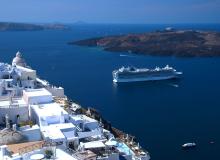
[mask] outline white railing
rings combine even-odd
[[[27,105],[19,105],[15,104],[17,105],[11,104],[13,105],[9,105],[1,106],[0,104],[0,108],[18,108],[27,107]]]

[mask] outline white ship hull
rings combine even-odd
[[[113,81],[114,83],[118,83],[129,82],[135,82],[148,81],[152,81],[165,80],[177,78],[179,77],[177,76],[183,74],[181,73],[177,74],[179,75],[175,75],[160,77],[148,77],[134,78],[122,78],[124,79],[120,78],[116,78],[118,79],[114,78]]]

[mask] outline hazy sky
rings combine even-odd
[[[0,21],[32,22],[67,22],[69,23],[79,21],[83,21],[91,23],[220,23],[220,0],[0,0]]]

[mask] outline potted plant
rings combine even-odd
[[[53,153],[51,150],[45,150],[45,158],[50,159],[52,157]]]

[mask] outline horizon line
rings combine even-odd
[[[89,22],[83,21],[67,22],[58,22],[60,21],[54,22],[56,21],[52,22],[42,22],[38,21],[40,22],[22,21],[0,21],[0,23],[17,23],[34,24],[61,24],[78,25],[87,25],[85,24],[91,25],[89,24],[99,25],[103,24],[103,25],[107,24],[106,25],[110,24],[121,25],[177,25],[182,24],[180,25],[187,24],[185,25],[189,24],[193,25],[194,24],[202,24],[200,25],[209,24],[220,24],[220,22],[179,22],[173,23],[175,22],[169,23],[170,22],[162,23],[143,23],[145,22],[141,23],[136,23],[126,22],[122,23],[118,22]]]

